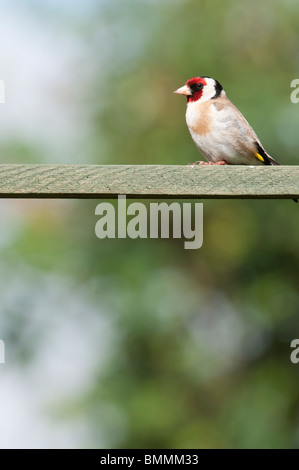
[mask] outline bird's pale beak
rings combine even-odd
[[[184,95],[192,95],[190,88],[186,85],[183,86],[175,91],[174,92],[174,93]]]

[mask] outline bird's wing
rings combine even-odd
[[[266,165],[279,165],[264,149],[260,140],[248,122],[243,115],[226,96],[220,98],[213,103],[215,107],[219,112],[219,116],[221,115],[222,121],[227,124],[228,130],[234,132],[236,144],[239,148],[242,154],[242,150],[247,153],[249,152],[260,161]]]

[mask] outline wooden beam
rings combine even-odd
[[[21,164],[9,165],[1,164],[0,169],[0,198],[114,198],[122,194],[132,198],[252,198],[299,198],[299,166],[195,166],[137,165],[25,165]]]

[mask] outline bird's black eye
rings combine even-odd
[[[198,91],[202,90],[204,85],[201,83],[196,83],[194,84],[190,87],[193,94],[194,93]]]

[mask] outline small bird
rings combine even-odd
[[[215,164],[222,165],[226,164],[237,165],[279,165],[265,150],[255,132],[241,113],[227,97],[223,88],[218,81],[209,77],[203,76],[189,79],[184,86],[173,92],[187,96],[187,102],[186,121],[193,140],[200,151],[208,162],[197,162],[201,164]]]
[[[280,165],[265,150],[261,142],[252,128],[242,114],[227,97],[222,85],[216,80],[210,77],[204,76],[190,78],[181,88],[177,89],[174,93],[186,95],[187,99],[186,122],[193,140],[201,153],[206,158],[207,162],[195,162],[202,165],[223,165],[227,164],[234,165]]]

